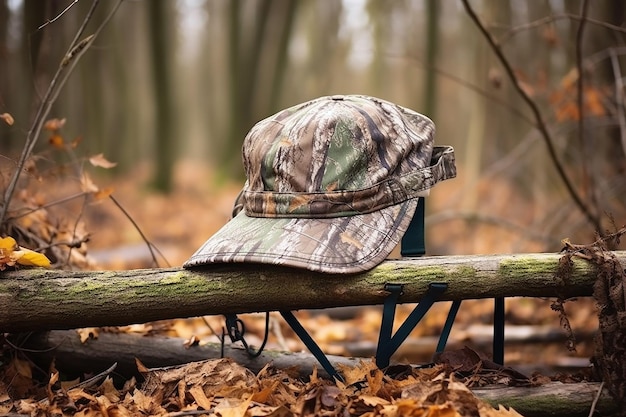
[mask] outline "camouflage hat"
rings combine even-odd
[[[377,98],[355,95],[323,97],[289,108],[257,123],[246,136],[243,146],[243,160],[247,178],[240,200],[243,209],[199,249],[183,266],[190,267],[229,262],[244,262],[277,264],[330,273],[352,273],[370,269],[382,262],[399,242],[410,222],[418,204],[418,197],[426,195],[435,182],[456,176],[453,148],[433,146],[435,126],[430,119],[416,112]]]

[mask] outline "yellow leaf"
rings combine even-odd
[[[0,119],[4,120],[4,121],[7,125],[11,126],[14,124],[14,120],[12,116],[8,113],[2,113],[4,114],[0,114]]]
[[[115,167],[118,163],[111,162],[106,159],[102,153],[100,153],[89,158],[89,162],[94,166],[103,168],[108,169]]]
[[[4,238],[0,238],[0,251],[7,251],[5,252],[0,252],[1,253],[7,253],[7,254],[13,251],[14,250],[18,249],[18,246],[14,238],[13,238],[9,236]]]
[[[27,249],[20,247],[20,251],[14,251],[13,253],[18,264],[25,266],[37,266],[47,268],[51,266],[50,260],[44,255],[40,253]]]
[[[15,239],[9,236],[10,237],[0,238],[0,271],[5,269],[7,265],[8,266],[14,266],[16,262],[14,255],[15,250],[20,249],[15,240]]]

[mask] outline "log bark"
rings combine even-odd
[[[349,275],[330,275],[276,266],[256,265],[228,265],[192,270],[174,268],[119,271],[71,271],[32,269],[0,272],[0,332],[18,332],[100,326],[124,325],[166,319],[232,313],[327,308],[331,307],[382,304],[387,293],[384,288],[386,283],[403,283],[402,303],[419,302],[432,282],[444,282],[450,285],[440,300],[450,300],[504,297],[557,297],[568,298],[591,295],[596,273],[594,265],[575,259],[571,274],[565,281],[556,275],[560,254],[515,254],[511,255],[426,257],[407,260],[390,260],[367,272]],[[626,252],[614,252],[622,264],[626,264]]]
[[[554,382],[534,387],[516,387],[502,386],[478,388],[472,390],[477,397],[482,399],[497,408],[499,404],[512,408],[526,417],[560,416],[581,417],[589,415],[594,399],[602,388],[596,405],[594,415],[608,416],[613,415],[620,410],[616,402],[611,396],[606,388],[601,387],[601,383],[593,382],[567,383]]]
[[[149,368],[173,366],[210,359],[229,357],[239,364],[257,373],[269,362],[279,369],[293,368],[303,377],[311,375],[315,366],[320,376],[329,377],[321,367],[313,355],[307,352],[279,352],[265,349],[257,358],[251,358],[243,348],[234,346],[227,342],[224,346],[223,355],[221,345],[217,343],[209,343],[185,348],[183,338],[155,336],[142,336],[133,334],[100,332],[96,339],[90,339],[82,344],[76,330],[55,330],[55,331],[35,333],[20,341],[14,339],[12,343],[19,343],[21,349],[28,351],[28,356],[45,370],[54,359],[56,368],[66,373],[81,375],[90,372],[97,373],[110,367],[113,363],[117,363],[116,372],[126,377],[140,376],[136,366],[136,358]],[[333,365],[357,366],[360,359],[331,355],[326,355]]]
[[[151,336],[147,337],[130,334],[117,334],[101,332],[97,338],[81,344],[77,333],[73,331],[52,331],[30,335],[20,346],[28,351],[29,357],[45,370],[54,358],[56,368],[65,373],[81,375],[87,371],[100,372],[117,362],[116,373],[126,376],[138,375],[135,361],[136,357],[147,367],[163,367],[222,357],[220,345],[212,343],[203,346],[183,347],[184,339]],[[524,416],[587,416],[596,395],[600,389],[600,384],[588,382],[568,384],[555,382],[533,387],[491,386],[471,389],[475,395],[497,408],[499,404],[513,408]],[[279,369],[291,368],[303,376],[310,376],[316,366],[320,375],[328,377],[312,355],[304,352],[292,353],[288,352],[264,351],[258,358],[252,359],[241,349],[226,345],[223,354],[256,373],[269,362]],[[617,404],[604,388],[595,407],[599,415],[609,415],[618,411]],[[361,360],[372,360],[363,358],[351,358],[327,355],[333,366],[344,365],[351,367],[357,366]]]

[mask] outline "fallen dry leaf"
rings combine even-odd
[[[88,193],[96,193],[99,191],[99,187],[92,181],[90,176],[87,173],[83,172],[81,176],[81,180],[80,182],[82,191]]]
[[[118,164],[107,160],[102,153],[89,157],[89,161],[93,166],[108,169],[115,167]]]
[[[7,125],[12,126],[14,123],[14,119],[11,115],[11,114],[5,112],[5,113],[0,114],[0,119],[4,120],[4,121]]]
[[[61,119],[53,118],[55,119],[50,119],[46,121],[44,125],[44,129],[50,131],[55,131],[59,130],[64,126],[66,122],[65,118]]]
[[[87,340],[92,339],[96,339],[98,338],[100,329],[91,327],[89,328],[85,328],[77,329],[76,332],[78,333],[81,343],[83,343],[84,344]]]
[[[226,398],[218,403],[215,407],[215,412],[223,417],[245,417],[251,402],[250,397],[246,399],[232,398]]]
[[[189,390],[189,394],[193,397],[198,406],[203,408],[205,410],[210,410],[213,406],[211,400],[205,395],[204,391],[201,386],[192,386]]]

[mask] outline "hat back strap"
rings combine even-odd
[[[412,257],[423,256],[425,253],[425,197],[419,197],[417,208],[409,225],[401,241],[401,255],[404,257]]]

